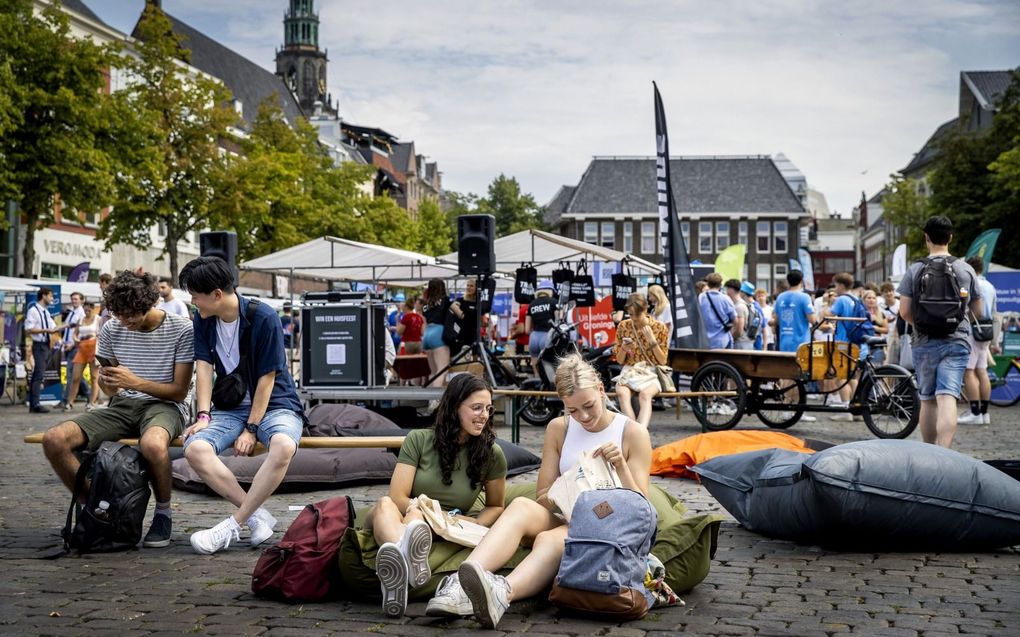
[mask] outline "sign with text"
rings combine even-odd
[[[612,318],[612,296],[608,295],[597,301],[593,307],[587,308],[574,308],[574,318],[578,323],[578,333],[587,345],[595,347],[613,343],[616,337],[616,326]]]
[[[302,386],[370,386],[383,384],[382,373],[384,366],[384,334],[385,308],[381,305],[366,306],[352,305],[309,305],[302,310],[302,343],[303,349]]]
[[[987,275],[988,281],[996,288],[996,294],[997,306],[996,311],[1001,313],[1008,312],[1020,312],[1020,272],[992,272]]]

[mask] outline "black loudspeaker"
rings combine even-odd
[[[238,246],[236,233],[228,231],[211,231],[199,233],[200,256],[211,256],[218,257],[227,262],[233,272],[235,288],[239,283],[239,275],[237,265]]]
[[[496,264],[494,248],[495,230],[495,218],[491,215],[460,215],[458,219],[458,272],[463,275],[484,275],[494,273]]]

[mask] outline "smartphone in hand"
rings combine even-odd
[[[109,358],[96,354],[95,358],[99,362],[101,366],[108,367],[119,367],[119,361],[115,358]]]

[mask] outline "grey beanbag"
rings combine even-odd
[[[784,450],[765,450],[718,457],[691,468],[712,494],[744,527],[767,536],[840,549],[879,551],[965,551],[988,550],[1020,544],[1020,483],[998,470],[959,452],[923,443],[900,440],[871,440],[840,445],[812,455]]]

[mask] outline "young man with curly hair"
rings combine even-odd
[[[201,257],[188,263],[180,273],[181,287],[190,292],[199,314],[194,318],[196,373],[197,420],[185,430],[185,455],[189,463],[208,485],[236,507],[234,513],[212,528],[193,533],[190,540],[194,551],[203,554],[211,554],[228,547],[233,540],[240,540],[241,525],[246,524],[250,531],[250,546],[255,547],[272,537],[277,520],[262,506],[279,485],[300,442],[303,427],[302,408],[286,359],[280,318],[270,306],[240,296],[235,290],[233,272],[225,261],[216,257]],[[269,449],[266,458],[254,477],[248,492],[244,491],[233,474],[217,456],[232,446],[236,455],[247,456],[254,450],[257,441]],[[213,375],[215,370],[218,384],[237,373],[243,382],[235,383],[236,394],[230,397],[220,390],[214,392]]]
[[[194,356],[192,324],[186,319],[155,308],[159,296],[156,278],[144,273],[121,271],[105,289],[103,305],[113,317],[102,326],[97,346],[97,358],[100,362],[99,383],[104,392],[112,397],[107,408],[82,414],[48,429],[43,440],[45,455],[67,488],[73,490],[79,463],[74,452],[86,447],[95,449],[104,441],[130,437],[140,437],[139,449],[149,465],[157,507],[151,526],[143,540],[143,547],[156,548],[169,546],[172,529],[170,506],[172,478],[168,447],[183,431],[189,411],[187,398],[192,374]]]

